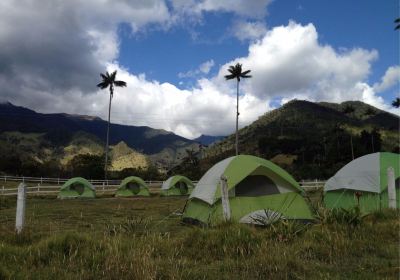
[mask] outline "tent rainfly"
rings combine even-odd
[[[187,177],[179,175],[176,175],[169,178],[165,181],[163,183],[161,189],[161,196],[172,196],[189,195],[192,191],[194,187],[194,185]]]
[[[91,183],[85,179],[81,177],[76,177],[70,179],[62,186],[58,195],[58,198],[62,199],[75,198],[95,198],[95,189]]]
[[[383,152],[365,155],[352,161],[339,170],[336,174],[327,181],[324,188],[325,193],[324,198],[324,203],[327,208],[343,208],[348,209],[353,207],[359,205],[361,211],[366,213],[388,207],[388,184],[387,169],[391,166],[394,170],[396,197],[396,202],[397,208],[399,208],[400,162],[400,155],[394,153]]]
[[[117,196],[123,197],[138,196],[150,196],[149,190],[147,185],[141,178],[133,176],[132,176],[125,178],[121,183],[115,194]]]
[[[261,224],[267,224],[272,222],[279,218],[288,219],[310,220],[314,219],[307,204],[302,196],[303,191],[297,182],[285,171],[271,162],[254,156],[246,155],[240,155],[228,158],[216,164],[205,173],[192,192],[185,207],[183,215],[183,220],[187,222],[191,222],[214,225],[224,220],[223,215],[221,199],[221,176],[224,175],[227,179],[227,185],[231,215],[231,220],[242,223]]]

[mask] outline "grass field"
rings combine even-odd
[[[364,217],[333,213],[320,208],[318,212],[318,222],[312,225],[306,225],[283,221],[265,228],[234,224],[224,224],[215,228],[204,228],[181,225],[179,213],[185,205],[185,198],[177,198],[153,196],[149,198],[134,198],[128,199],[105,197],[89,200],[60,200],[50,197],[36,197],[27,199],[26,229],[19,237],[14,233],[15,215],[15,198],[0,198],[0,279],[364,279],[399,279],[399,212],[386,210]],[[319,194],[312,194],[313,205],[318,205]]]

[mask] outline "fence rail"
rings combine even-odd
[[[28,196],[29,195],[54,194],[59,192],[61,185],[69,179],[59,178],[29,177],[5,176],[0,176],[0,190],[0,195],[9,196],[17,196],[17,185],[14,187],[5,187],[3,183],[3,186],[1,183],[12,182],[18,182],[33,183],[38,185],[32,186],[26,186]],[[106,193],[115,192],[122,180],[88,180],[94,187],[97,192],[102,193]],[[314,189],[323,188],[326,181],[310,180],[308,181],[300,181],[301,186],[305,189]],[[159,192],[163,181],[151,180],[146,182],[151,192]],[[192,183],[197,184],[197,180]]]

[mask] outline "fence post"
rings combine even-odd
[[[16,231],[18,235],[23,229],[25,218],[25,214],[26,194],[26,187],[25,183],[20,183],[18,187],[17,205],[16,214]]]
[[[222,175],[220,179],[221,181],[221,199],[223,212],[223,216],[225,221],[229,221],[231,217],[231,213],[230,208],[228,190],[227,180],[226,176]]]
[[[388,185],[388,196],[389,208],[396,209],[396,193],[395,186],[394,171],[393,167],[388,167],[387,171]]]
[[[105,189],[105,183],[103,181],[103,185],[102,188],[104,192]]]

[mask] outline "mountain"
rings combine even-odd
[[[298,179],[313,179],[318,178],[325,179],[331,176],[340,168],[354,158],[373,152],[382,151],[399,152],[399,130],[400,118],[395,115],[358,101],[349,101],[338,104],[325,102],[317,103],[299,100],[293,100],[279,108],[266,113],[251,124],[239,130],[239,150],[241,154],[253,154],[271,160],[287,170]],[[234,144],[236,135],[232,134],[205,149],[201,159],[196,167],[190,166],[178,166],[175,171],[198,178],[212,165],[222,159],[235,154]]]
[[[25,108],[16,106],[10,103],[0,104],[0,132],[11,131],[18,131],[24,133],[45,133],[47,138],[51,141],[58,144],[64,144],[70,140],[75,132],[82,131],[93,135],[100,139],[104,139],[107,125],[107,122],[97,117],[63,114],[41,114]],[[110,124],[110,144],[113,145],[123,141],[130,147],[145,154],[156,154],[166,148],[175,148],[190,145],[195,142],[161,129],[155,129],[145,126],[133,126],[114,124]]]
[[[0,104],[0,143],[4,144],[0,151],[0,155],[14,150],[25,157],[34,158],[37,162],[55,161],[64,166],[76,156],[84,154],[99,155],[103,153],[107,122],[97,117],[82,115],[72,115],[63,113],[55,114],[44,114],[6,102]],[[198,149],[198,143],[164,130],[151,128],[146,126],[132,126],[116,124],[110,124],[110,145],[129,152],[130,157],[122,159],[111,168],[121,170],[126,162],[127,167],[132,167],[132,160],[140,158],[138,166],[144,167],[148,165],[147,160],[150,160],[161,169],[177,162],[180,154],[186,149]],[[146,161],[141,155],[146,155]],[[24,147],[21,143],[27,143]]]
[[[227,136],[216,136],[202,135],[197,138],[193,139],[193,141],[197,142],[205,146],[208,146],[226,137]]]

